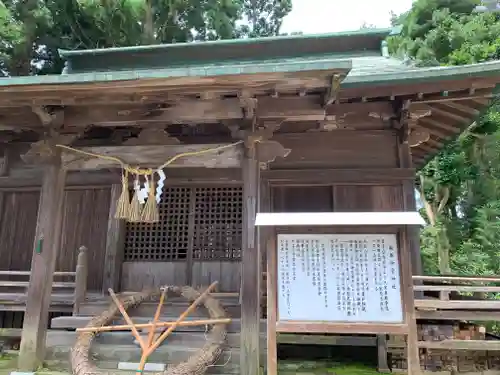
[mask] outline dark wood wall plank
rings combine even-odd
[[[32,252],[36,227],[39,198],[39,191],[32,191],[28,192],[1,192],[2,210],[0,216],[0,270],[14,270],[25,271],[31,269]]]
[[[391,130],[358,132],[350,130],[337,130],[328,133],[290,134],[276,134],[273,139],[279,142],[286,148],[292,149],[290,153],[286,158],[278,158],[271,165],[271,169],[277,169],[333,168],[393,168],[398,167],[398,153],[396,133]]]
[[[71,190],[66,191],[65,196],[63,227],[61,243],[61,249],[57,261],[57,271],[75,271],[79,246],[86,246],[88,249],[88,263],[92,265],[90,269],[91,273],[88,278],[88,289],[94,291],[100,291],[103,284],[103,276],[105,260],[105,255],[110,199],[110,188],[101,188],[97,189]]]
[[[337,185],[333,187],[334,189],[334,203],[335,211],[344,212],[401,211],[403,210],[402,195],[401,186],[389,185],[366,186],[346,185]]]
[[[272,188],[272,196],[273,210],[276,212],[329,212],[333,211],[333,205],[332,186],[296,186],[294,187],[276,187]]]

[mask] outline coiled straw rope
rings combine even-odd
[[[217,361],[222,353],[224,344],[226,340],[227,332],[225,324],[215,324],[207,336],[207,342],[200,350],[186,361],[176,365],[169,365],[165,371],[150,374],[152,375],[203,375],[209,367],[212,367]],[[97,368],[91,359],[90,348],[96,332],[83,332],[80,333],[74,346],[71,351],[71,365],[73,375],[120,375],[116,372],[110,371],[103,371]],[[122,304],[125,309],[136,306],[148,299],[160,296],[162,289],[154,289],[156,290],[145,291],[137,293],[122,300]],[[110,323],[118,312],[118,307],[113,303],[108,309],[101,314],[91,319],[87,326],[88,328],[101,327]],[[228,317],[218,301],[209,295],[204,298],[203,303],[211,318],[217,319]],[[195,301],[201,294],[191,287],[186,286],[184,287],[168,287],[168,293],[185,297],[188,301]]]

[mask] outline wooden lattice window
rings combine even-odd
[[[127,223],[125,242],[124,261],[161,261],[165,262],[182,260],[186,260],[192,257],[195,261],[214,260],[241,260],[242,230],[242,187],[166,187],[159,206],[160,222],[154,224],[140,223]]]
[[[128,223],[126,233],[124,257],[124,261],[166,261],[185,260],[188,255],[189,231],[189,223],[190,201],[191,189],[187,187],[169,187],[164,189],[164,193],[159,204],[160,221],[154,224],[142,223]]]
[[[195,188],[195,221],[194,228],[195,232],[194,237],[194,259],[205,260],[239,260],[241,257],[242,233],[242,187],[213,187],[209,188]]]

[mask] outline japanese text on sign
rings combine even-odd
[[[395,323],[401,323],[403,319],[400,288],[400,277],[396,236],[391,234],[379,235],[346,235],[278,235],[278,296],[279,320],[302,320]]]

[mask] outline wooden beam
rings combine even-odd
[[[277,337],[277,342],[281,344],[310,345],[346,346],[365,347],[375,347],[377,344],[377,337],[359,336],[349,336],[327,335],[320,335],[322,334],[314,335],[288,334],[279,334]]]
[[[240,375],[254,375],[260,372],[259,348],[260,300],[261,264],[260,245],[256,238],[256,231],[255,222],[257,206],[259,182],[259,167],[254,146],[245,149],[246,153],[242,163],[243,185],[243,231],[241,281],[241,340]]]
[[[227,146],[229,144],[190,144],[190,145],[122,146],[105,146],[85,147],[81,148],[82,151],[119,158],[124,162],[133,166],[154,167],[159,166],[173,157],[182,153],[192,153]],[[167,167],[174,167],[236,168],[240,166],[242,155],[242,146],[233,146],[218,151],[208,152],[193,156],[181,157]],[[116,168],[121,166],[115,161],[83,156],[73,151],[65,151],[63,155],[63,162],[68,170],[80,170]]]
[[[278,321],[276,325],[277,332],[282,333],[312,333],[323,334],[327,333],[336,334],[351,334],[354,332],[361,334],[386,334],[405,335],[408,331],[408,327],[406,324],[384,323],[347,323],[325,322],[297,321]]]
[[[104,263],[103,285],[102,290],[105,295],[110,288],[118,292],[120,285],[121,268],[123,260],[124,243],[126,224],[125,220],[116,219],[115,214],[117,206],[117,203],[122,191],[122,184],[114,184],[111,186],[110,197],[110,203],[108,221],[108,227]]]
[[[61,237],[64,194],[64,186],[66,174],[65,170],[62,166],[60,150],[54,150],[54,157],[45,169],[38,213],[38,218],[31,269],[30,280],[27,295],[28,295],[22,333],[18,366],[21,370],[34,371],[43,363],[45,352],[45,345],[51,297],[53,277],[57,256],[60,247]]]
[[[134,126],[144,124],[201,123],[208,123],[245,118],[243,100],[238,98],[230,98],[228,99],[204,100],[182,100],[155,108],[143,105],[115,106],[67,107],[65,115],[65,128],[90,126],[90,124],[104,126]],[[326,116],[346,116],[347,118],[357,116],[357,121],[364,120],[368,122],[370,113],[389,117],[394,113],[389,101],[360,103],[346,103],[322,107],[320,95],[302,96],[293,96],[277,98],[265,96],[255,98],[259,114],[259,119],[282,119],[292,121],[319,121],[324,120]]]
[[[416,310],[416,316],[418,319],[435,320],[453,320],[476,321],[500,321],[500,311],[481,311],[477,310],[469,311],[437,310]]]
[[[64,119],[64,131],[71,131],[93,125],[113,127],[118,126],[155,126],[164,126],[168,124],[186,123],[195,124],[244,119],[244,102],[238,98],[201,100],[187,99],[170,102],[161,101],[155,105],[140,104],[135,103],[127,105],[115,105],[69,106],[65,108]],[[293,121],[323,121],[325,116],[341,118],[351,124],[376,123],[377,120],[390,118],[394,113],[391,104],[388,100],[384,101],[332,104],[323,109],[320,95],[309,95],[304,97],[296,96],[289,96],[276,98],[268,96],[260,96],[255,99],[260,119],[275,119]],[[41,129],[42,125],[38,119],[33,119],[31,112],[10,111],[2,110],[0,125],[10,129]]]
[[[309,169],[269,170],[261,172],[262,178],[267,179],[272,186],[281,185],[327,184],[325,185],[341,183],[364,184],[370,185],[379,183],[382,184],[399,184],[404,180],[414,180],[416,171],[412,168],[349,169],[330,169]]]

